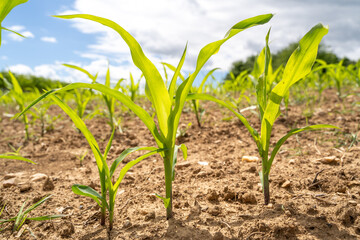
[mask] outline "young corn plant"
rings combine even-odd
[[[63,217],[66,215],[47,215],[36,217],[28,217],[29,213],[33,210],[38,207],[51,197],[51,195],[50,195],[43,198],[34,204],[29,207],[25,210],[24,211],[25,204],[26,206],[26,201],[23,203],[17,215],[16,216],[9,219],[0,219],[0,225],[10,222],[14,222],[13,228],[13,232],[19,231],[25,222],[26,221],[45,221]],[[5,206],[4,204],[3,208],[0,213],[0,217]]]
[[[234,36],[246,29],[259,25],[265,24],[272,18],[272,14],[261,15],[244,20],[234,25],[226,34],[224,38],[208,44],[200,50],[198,57],[195,71],[176,89],[176,82],[185,59],[186,47],[184,51],[167,90],[164,80],[155,66],[145,55],[140,45],[129,33],[116,23],[110,20],[92,15],[82,14],[71,15],[55,16],[64,19],[73,19],[77,18],[91,20],[102,24],[115,30],[123,39],[130,49],[133,62],[142,72],[146,81],[146,91],[148,97],[155,109],[158,126],[150,115],[143,109],[122,93],[100,84],[73,83],[57,90],[53,90],[46,93],[41,97],[33,102],[27,109],[45,97],[51,94],[79,88],[90,88],[117,99],[134,112],[140,118],[150,131],[159,149],[165,149],[162,151],[158,150],[163,159],[165,175],[165,197],[161,197],[165,204],[167,220],[171,218],[173,214],[172,209],[173,202],[172,191],[172,183],[175,177],[175,165],[177,161],[177,153],[180,148],[183,152],[183,157],[186,158],[187,152],[185,145],[176,146],[176,134],[179,124],[181,114],[186,101],[187,96],[196,77],[204,65],[212,55],[218,52],[221,45]],[[104,161],[102,155],[97,153],[101,167],[99,171],[107,171],[103,169]],[[110,174],[106,179],[110,180]],[[108,185],[112,186],[109,181]]]
[[[260,113],[261,129],[260,135],[254,128],[252,128],[246,118],[235,110],[227,103],[207,94],[193,94],[188,96],[189,100],[195,99],[210,100],[215,102],[227,108],[235,114],[245,126],[251,135],[257,145],[258,151],[262,161],[262,169],[259,173],[263,190],[265,204],[267,205],[270,201],[269,178],[270,170],[273,162],[280,148],[287,139],[293,135],[304,131],[315,130],[326,128],[337,128],[336,126],[323,124],[307,126],[302,128],[292,129],[276,143],[272,151],[270,153],[270,138],[275,121],[280,115],[280,106],[281,102],[289,90],[291,86],[306,76],[310,72],[317,55],[318,46],[323,36],[327,34],[328,28],[320,24],[315,26],[300,40],[298,48],[293,52],[287,63],[283,73],[282,80],[271,89],[267,89],[270,85],[268,82],[268,75],[270,55],[270,50],[268,44],[270,29],[266,37],[266,46],[264,52],[264,63],[262,73],[259,77],[256,92],[258,109]]]
[[[22,111],[25,109],[25,96],[21,87],[15,76],[13,75],[11,71],[9,71],[9,77],[10,75],[12,85],[9,86],[10,95],[14,98],[21,112]],[[26,115],[25,114],[22,116],[22,120],[24,124],[25,136],[25,137],[26,142],[29,138],[29,130],[28,132],[29,125],[29,121]],[[0,76],[4,82],[8,82],[7,81],[1,74]]]
[[[18,35],[25,38],[25,36],[24,36],[19,33],[12,30],[6,28],[2,26],[2,23],[7,15],[8,15],[13,8],[19,5],[27,2],[29,0],[3,0],[1,1],[0,2],[0,48],[1,46],[1,34],[2,30],[4,30],[9,31]]]
[[[113,163],[109,169],[107,162],[107,157],[110,150],[115,132],[114,128],[105,150],[103,154],[101,153],[99,145],[92,134],[88,129],[82,119],[67,105],[59,98],[55,95],[50,95],[51,99],[70,117],[77,128],[82,132],[88,143],[96,160],[100,180],[101,192],[99,193],[89,186],[76,184],[72,186],[72,191],[76,194],[92,198],[101,208],[101,225],[105,225],[106,209],[109,213],[109,229],[111,230],[113,226],[115,201],[116,199],[116,194],[122,180],[129,169],[136,164],[147,157],[160,152],[164,150],[153,147],[139,147],[126,149]],[[128,163],[122,168],[118,177],[115,183],[111,182],[116,169],[123,159],[131,153],[143,150],[147,150],[149,152]],[[33,104],[41,100],[40,96]],[[25,110],[26,112],[32,104]],[[98,84],[99,85],[105,87],[104,85]],[[112,91],[116,90],[111,89]]]

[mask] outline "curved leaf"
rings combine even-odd
[[[171,108],[171,103],[169,95],[164,82],[159,72],[154,65],[145,55],[139,43],[124,29],[116,23],[110,20],[103,18],[91,15],[85,14],[77,14],[73,15],[54,16],[56,17],[66,19],[71,19],[78,18],[91,20],[99,23],[103,25],[111,28],[120,34],[120,35],[129,47],[134,64],[141,70],[144,75],[150,91],[151,96],[156,112],[159,123],[160,131],[166,136],[168,132],[168,126],[167,122],[170,114]]]
[[[19,160],[27,162],[34,164],[36,164],[35,162],[31,161],[31,160],[20,156],[12,155],[0,155],[0,159],[8,159]]]
[[[104,200],[102,196],[95,190],[92,188],[88,186],[76,184],[75,183],[72,187],[72,190],[75,194],[83,196],[89,197],[96,201],[101,208],[104,201],[105,203],[107,202],[102,200]]]
[[[270,172],[270,168],[275,157],[280,148],[289,137],[295,134],[305,131],[318,130],[326,128],[332,128],[339,129],[337,126],[325,124],[320,124],[316,125],[313,125],[301,128],[294,129],[290,131],[283,137],[277,142],[271,154],[271,156],[268,163],[266,164],[269,166],[268,169]]]

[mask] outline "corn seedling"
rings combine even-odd
[[[131,73],[130,74],[130,85],[128,85],[128,90],[130,93],[130,97],[133,102],[135,101],[135,99],[137,96],[138,95],[140,82],[143,76],[143,74],[138,80],[136,84],[135,81]]]
[[[158,124],[158,128],[153,119],[144,109],[137,105],[129,98],[120,92],[99,84],[74,83],[66,86],[58,90],[49,91],[41,97],[33,102],[25,111],[43,98],[54,93],[80,88],[90,88],[117,99],[134,112],[144,123],[150,131],[158,145],[158,149],[166,149],[160,153],[163,159],[165,175],[165,189],[166,195],[162,198],[167,212],[167,219],[172,218],[172,185],[175,175],[175,165],[177,161],[177,153],[180,148],[183,152],[184,159],[187,155],[187,150],[185,145],[176,146],[176,135],[181,115],[187,96],[196,77],[204,65],[212,55],[218,52],[221,45],[237,34],[248,28],[266,23],[272,18],[272,14],[261,15],[241,21],[233,26],[227,33],[224,38],[209,44],[202,48],[198,56],[196,68],[194,72],[176,89],[176,81],[185,59],[186,47],[184,51],[168,88],[168,90],[159,72],[154,65],[145,55],[139,44],[129,33],[116,23],[110,20],[92,15],[83,14],[56,16],[65,19],[71,19],[78,18],[90,20],[100,23],[118,32],[130,49],[133,62],[142,72],[146,81],[146,91],[148,97],[155,109]],[[98,159],[99,170],[103,175],[107,174],[106,180],[110,181],[108,185],[111,186],[110,176],[107,172],[104,157],[99,153],[92,143],[92,148],[94,148]],[[104,202],[104,197],[99,195],[100,199]]]
[[[282,80],[270,90],[266,88],[270,86],[267,80],[269,67],[270,53],[268,42],[270,29],[266,37],[266,46],[264,52],[264,63],[262,69],[262,73],[259,77],[256,90],[257,102],[260,114],[261,128],[260,137],[256,130],[252,128],[247,120],[242,114],[237,112],[228,104],[210,95],[204,94],[195,94],[187,96],[189,100],[195,99],[210,100],[215,102],[227,108],[235,114],[245,126],[253,138],[257,146],[262,162],[262,171],[259,173],[263,190],[265,203],[266,205],[270,202],[269,179],[270,169],[278,151],[285,141],[292,135],[305,131],[327,128],[337,128],[336,126],[323,124],[309,126],[301,128],[292,129],[276,143],[269,157],[270,140],[272,129],[276,119],[280,116],[280,104],[292,85],[303,78],[309,73],[316,58],[318,46],[323,36],[327,34],[328,28],[321,24],[315,26],[300,40],[298,48],[292,54],[287,63],[283,73]]]
[[[16,216],[9,219],[0,219],[0,225],[10,222],[14,222],[13,228],[13,232],[18,231],[19,231],[22,226],[25,222],[26,221],[45,221],[63,217],[66,215],[47,215],[36,217],[28,217],[28,216],[31,211],[39,206],[51,197],[51,195],[50,195],[43,198],[34,204],[29,207],[25,210],[24,211],[25,204],[26,206],[26,201],[23,203],[17,215]],[[6,205],[4,205],[3,210],[5,206]]]
[[[2,75],[0,76],[2,79],[6,84],[9,89],[7,89],[11,92],[9,94],[14,98],[21,112],[22,111],[25,109],[25,96],[22,89],[14,75],[9,70],[9,75],[11,79],[11,83],[13,84],[9,84],[8,82]],[[29,138],[29,134],[28,130],[29,126],[29,122],[27,117],[25,114],[22,116],[22,120],[24,124],[25,134],[25,140],[28,140]]]
[[[139,147],[127,149],[114,161],[110,168],[107,163],[107,157],[110,150],[115,132],[114,128],[103,155],[101,152],[99,146],[91,132],[90,132],[81,118],[67,105],[63,102],[55,95],[50,95],[51,99],[70,117],[75,125],[84,135],[91,149],[97,164],[99,174],[101,189],[101,193],[88,186],[76,184],[72,186],[72,191],[76,194],[92,198],[101,208],[101,224],[104,225],[105,223],[106,210],[109,210],[109,229],[111,230],[113,226],[114,209],[116,196],[119,186],[127,171],[133,166],[142,160],[152,155],[163,151],[164,150],[153,147]],[[116,169],[123,159],[128,155],[136,151],[140,151],[141,150],[147,150],[149,152],[126,164],[121,170],[118,178],[113,184],[112,180]],[[99,84],[90,84],[88,85],[101,86],[101,88],[107,88],[106,86]],[[42,98],[42,96],[33,103],[34,104]],[[109,88],[111,91],[118,92],[118,91]],[[108,200],[106,199],[108,194]],[[51,93],[49,92],[45,94]]]
[[[29,159],[22,157],[20,153],[21,147],[20,147],[17,149],[16,149],[11,145],[9,143],[9,146],[12,150],[12,152],[8,152],[1,154],[0,155],[0,159],[10,159],[23,161],[28,162],[33,164],[37,164],[35,163]]]
[[[2,0],[0,3],[0,48],[1,46],[1,31],[4,30],[9,31],[20,36],[25,38],[24,36],[17,32],[6,28],[2,26],[2,23],[7,15],[8,15],[13,8],[19,5],[27,2],[29,0]]]

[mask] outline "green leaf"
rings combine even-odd
[[[280,104],[286,93],[292,85],[304,77],[310,72],[317,55],[318,46],[323,36],[327,34],[328,28],[323,26],[321,23],[315,26],[300,40],[298,48],[293,52],[288,61],[284,70],[283,78],[271,91],[261,124],[261,143],[263,152],[268,153],[270,138],[272,127],[276,119],[280,114]]]
[[[181,69],[184,63],[187,49],[187,43],[186,45],[181,58],[176,69],[173,69],[173,66],[169,64],[165,63],[161,63],[163,64],[170,68],[170,69],[174,71],[174,74],[170,83],[168,91],[169,91],[169,95],[172,99],[173,98],[175,91],[176,86],[176,82],[179,76],[184,81],[183,77],[180,72]]]
[[[2,23],[5,18],[10,12],[13,8],[28,1],[29,0],[1,0],[0,3],[0,40],[0,47],[1,45],[1,30],[4,29],[10,31],[12,31],[7,29],[3,27],[2,28]]]
[[[171,118],[171,123],[172,123],[170,132],[172,133],[173,141],[175,141],[177,126],[178,126],[182,110],[184,106],[187,97],[193,82],[200,71],[204,65],[210,58],[210,57],[218,52],[222,44],[237,34],[248,28],[259,25],[267,23],[273,16],[272,14],[264,14],[266,15],[261,15],[244,20],[234,25],[227,33],[223,39],[213,42],[208,44],[200,50],[198,57],[195,71],[190,76],[190,77],[181,84],[176,92],[176,97],[174,110],[172,111]]]
[[[72,190],[75,194],[92,198],[101,208],[102,206],[103,200],[104,200],[102,196],[95,190],[92,188],[88,186],[76,184],[75,183],[72,187]]]
[[[20,223],[22,222],[23,216],[24,218],[25,213],[23,213],[23,209],[26,203],[26,200],[22,205],[16,217],[13,229],[13,231],[15,231],[21,226]]]
[[[165,137],[168,132],[168,118],[170,114],[171,106],[171,101],[167,90],[164,82],[159,72],[154,65],[145,55],[140,45],[129,33],[116,23],[110,20],[103,18],[91,15],[85,14],[77,14],[73,15],[54,16],[59,18],[70,19],[79,18],[91,20],[99,23],[111,28],[119,33],[130,49],[133,61],[136,66],[141,70],[144,75],[150,91],[151,96],[156,112],[159,123],[160,130]]]
[[[50,198],[53,195],[49,195],[44,197],[43,198],[34,204],[29,207],[24,211],[23,215],[27,214],[31,211],[36,208]]]
[[[162,200],[166,209],[167,209],[170,203],[170,198],[165,198],[161,196],[160,195],[155,193],[154,195],[158,198]]]
[[[122,161],[126,157],[130,154],[134,152],[144,150],[153,151],[157,149],[158,148],[152,147],[135,147],[133,148],[129,148],[124,150],[115,160],[111,166],[110,171],[110,176],[114,176],[113,175],[117,167]]]
[[[304,131],[308,131],[324,129],[328,128],[339,129],[337,126],[325,124],[317,124],[319,125],[314,125],[308,126],[301,128],[297,128],[290,131],[277,142],[271,154],[271,156],[268,163],[267,162],[268,167],[268,171],[270,171],[270,168],[275,157],[280,148],[289,137],[293,135]]]
[[[136,164],[148,157],[154,154],[159,153],[164,151],[166,149],[157,149],[155,150],[154,150],[141,156],[136,159],[129,162],[121,169],[119,176],[115,184],[114,183],[113,191],[116,192],[122,180],[129,169]]]
[[[34,164],[36,164],[35,162],[31,161],[31,160],[20,156],[12,155],[0,155],[0,159],[8,159],[19,160],[27,162]]]
[[[91,74],[86,70],[80,67],[74,65],[68,64],[62,64],[62,65],[67,67],[70,68],[77,70],[87,75],[92,81],[93,82],[95,82],[97,77],[97,73],[95,76]]]
[[[28,220],[37,221],[41,221],[50,220],[63,217],[65,217],[68,215],[46,215],[42,216],[29,218],[26,219]]]
[[[195,99],[206,100],[212,101],[217,103],[220,105],[225,107],[235,114],[238,118],[245,126],[257,144],[258,145],[260,140],[259,139],[258,133],[252,128],[246,118],[240,113],[239,113],[235,110],[228,104],[227,103],[212,96],[208,94],[204,94],[192,93],[187,96],[187,100],[191,100]]]

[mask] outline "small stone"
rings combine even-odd
[[[223,240],[224,239],[224,235],[220,232],[216,232],[213,237],[213,240]]]
[[[293,164],[292,165],[296,163],[296,160],[294,159],[290,159],[289,162],[289,164]]]
[[[319,161],[325,164],[333,164],[338,162],[339,161],[336,156],[328,156],[330,157],[325,157],[321,159],[319,159]]]
[[[6,188],[13,187],[11,186],[16,186],[16,183],[15,178],[9,178],[11,179],[4,180],[3,183],[3,187]]]
[[[287,188],[291,186],[291,182],[288,180],[287,180],[280,186],[283,188]]]
[[[124,225],[123,223],[123,228],[128,228],[132,226],[132,224],[129,220],[125,220]]]
[[[248,162],[255,162],[259,161],[259,158],[255,156],[243,156],[242,159],[242,163],[243,161]]]
[[[246,194],[242,195],[242,202],[246,204],[256,204],[257,202],[255,195],[252,193],[244,193]]]
[[[44,183],[43,186],[43,190],[46,191],[50,191],[54,189],[54,185],[52,180],[48,177]]]
[[[347,202],[350,203],[348,204],[355,206],[357,205],[357,202],[353,200],[351,200]]]
[[[30,177],[30,181],[32,182],[36,182],[44,180],[49,177],[45,174],[39,173],[38,173],[36,174],[35,174]]]
[[[251,173],[255,173],[257,171],[255,166],[251,166],[247,171]]]
[[[149,221],[153,219],[155,219],[156,216],[154,211],[151,212],[147,213],[149,214],[146,214],[144,219],[146,220],[144,221]]]

